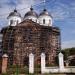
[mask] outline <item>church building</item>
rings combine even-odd
[[[41,53],[45,53],[46,55],[46,64],[54,64],[56,63],[56,59],[57,55],[61,48],[60,31],[61,30],[57,27],[53,26],[52,22],[52,18],[51,14],[46,10],[48,9],[44,9],[39,15],[35,12],[33,8],[31,7],[29,11],[26,13],[25,14],[23,20],[21,16],[21,15],[16,9],[12,12],[11,12],[7,18],[8,20],[8,26],[3,28],[2,27],[1,33],[3,34],[2,43],[2,48],[3,52],[8,54],[9,58],[9,64],[17,64],[22,66],[30,64],[29,63],[29,54],[32,53],[34,54],[34,58],[35,64],[40,64],[41,58]]]

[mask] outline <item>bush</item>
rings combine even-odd
[[[0,75],[9,75],[7,73],[3,73]]]

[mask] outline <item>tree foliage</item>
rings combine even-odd
[[[64,55],[65,62],[68,62],[69,64],[69,66],[75,66],[75,47],[71,48],[67,48],[62,50],[62,52]]]
[[[65,52],[69,54],[67,55],[75,55],[75,47],[71,48],[67,48],[62,50],[62,52]]]
[[[71,48],[67,48],[62,50],[62,52],[64,55],[65,60],[67,60],[67,57],[70,56],[75,55],[75,47]]]

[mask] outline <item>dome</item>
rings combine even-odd
[[[8,25],[15,26],[19,24],[22,20],[22,16],[21,18],[20,12],[19,14],[16,9],[12,12],[11,12],[7,18],[9,22],[8,21]]]
[[[52,18],[51,13],[50,15],[46,9],[44,9],[40,14],[38,19],[39,21],[40,26],[41,25],[48,26],[52,26]]]
[[[39,16],[48,16],[52,17],[51,14],[50,15],[46,9],[44,9],[43,12],[41,12]]]
[[[38,19],[38,14],[34,11],[32,7],[31,7],[29,12],[26,13],[24,17],[24,21],[26,19],[30,19],[35,22],[39,22],[38,21],[37,17]]]
[[[13,13],[12,11],[9,15],[8,18],[12,16],[16,16],[21,17],[21,14],[17,12],[16,8]]]
[[[25,14],[24,18],[30,16],[38,17],[37,13],[34,11],[33,12],[33,8],[30,8],[30,11]]]

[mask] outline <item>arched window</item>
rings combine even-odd
[[[45,19],[43,19],[43,24],[45,24]]]
[[[18,19],[17,21],[17,25],[19,23]]]
[[[13,24],[13,20],[10,20],[10,25]]]
[[[37,18],[36,21],[37,23]]]
[[[49,18],[49,23],[51,23],[51,20]]]

